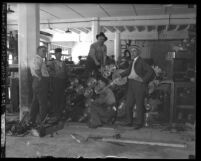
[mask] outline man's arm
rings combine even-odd
[[[100,65],[100,64],[96,58],[95,55],[95,49],[93,45],[90,46],[89,56],[91,56],[94,61],[96,65]]]
[[[103,58],[103,66],[105,66],[106,62],[107,51],[107,47],[105,45],[105,48]]]
[[[143,78],[142,77],[143,82],[147,83],[154,79],[155,75],[155,73],[153,69],[150,67],[152,66],[150,66],[145,62],[143,60],[143,67],[146,72],[146,73]]]
[[[33,65],[30,67],[33,69],[30,69],[34,71],[32,72],[34,72],[36,77],[40,79],[38,80],[40,80],[42,76],[41,69],[42,65],[42,61],[38,60],[40,59],[35,58],[33,62]]]
[[[121,77],[125,77],[129,75],[130,72],[132,67],[132,63],[130,63],[129,66],[130,67],[123,72],[121,73],[120,74]]]

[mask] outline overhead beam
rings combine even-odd
[[[165,31],[168,31],[169,25],[166,25],[165,27]]]
[[[102,7],[99,3],[98,6],[107,16],[111,17],[111,15],[103,8],[105,7]]]
[[[58,19],[59,19],[61,18],[54,15],[51,13],[49,13],[49,12],[42,9],[39,9],[42,11]]]
[[[115,30],[119,32],[123,32],[124,30],[124,28],[120,26],[113,26]]]
[[[103,26],[138,26],[136,25],[144,26],[151,25],[155,26],[164,25],[172,25],[191,24],[196,24],[196,15],[194,14],[185,14],[183,15],[170,15],[172,16],[167,15],[163,15],[145,16],[135,16],[115,17],[101,17],[100,20],[100,25]],[[48,22],[46,20],[42,20],[40,24],[40,28],[43,29],[48,27],[48,23],[54,28],[62,28],[64,24],[68,26],[69,28],[86,27],[91,27],[91,22],[92,24],[93,19],[89,18],[81,18],[79,19],[74,19],[56,20],[52,20]],[[7,23],[8,29],[14,29],[16,30],[18,28],[16,23]]]
[[[115,29],[111,26],[103,26],[106,30],[111,32],[115,32]]]
[[[123,26],[125,31],[126,31],[130,32],[128,28],[128,26]]]
[[[90,32],[84,28],[80,28],[82,27],[78,28],[75,28],[78,30],[85,33],[86,33]]]
[[[84,17],[86,16],[83,16],[83,15],[72,8],[67,4],[64,4],[64,6],[71,10],[75,13],[81,17],[85,18]]]
[[[175,27],[174,31],[177,31],[180,26],[181,25],[176,25],[176,29]]]
[[[69,30],[78,34],[80,34],[80,31],[74,28],[69,28]]]
[[[134,4],[131,5],[135,15],[137,16],[138,15],[136,9],[136,8]]]

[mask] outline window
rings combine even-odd
[[[12,54],[9,54],[8,61],[9,64],[13,64],[13,58]]]

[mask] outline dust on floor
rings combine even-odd
[[[195,155],[195,140],[190,140],[186,138],[191,135],[196,135],[192,132],[172,133],[168,131],[161,131],[161,129],[143,128],[139,130],[135,130],[131,128],[119,127],[114,128],[108,127],[101,127],[96,129],[92,129],[88,128],[85,124],[69,124],[67,123],[63,129],[59,131],[52,137],[48,135],[42,138],[29,135],[24,137],[18,137],[6,136],[6,157],[34,158],[39,157],[51,156],[59,158],[61,157],[70,158],[76,158],[80,157],[87,158],[100,158],[111,157],[132,158],[155,159],[159,158],[164,159],[187,159],[191,155]],[[71,137],[71,134],[78,134],[85,138],[86,138],[90,135],[101,136],[112,136],[116,134],[120,134],[124,138],[135,140],[141,140],[161,142],[179,143],[183,143],[187,144],[187,148],[179,148],[156,146],[147,145],[131,144],[119,144],[121,145],[106,142],[102,142],[97,140],[90,140],[83,142],[79,143]]]

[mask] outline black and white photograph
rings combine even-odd
[[[1,106],[4,111],[1,115],[1,147],[5,154],[0,155],[4,158],[117,158],[140,159],[196,159],[196,140],[196,24],[197,4],[167,4],[95,3],[65,3],[45,3],[7,2],[3,3],[2,30],[6,34],[2,38],[3,51],[1,57],[4,73],[2,78],[3,86],[2,98],[5,98]]]

